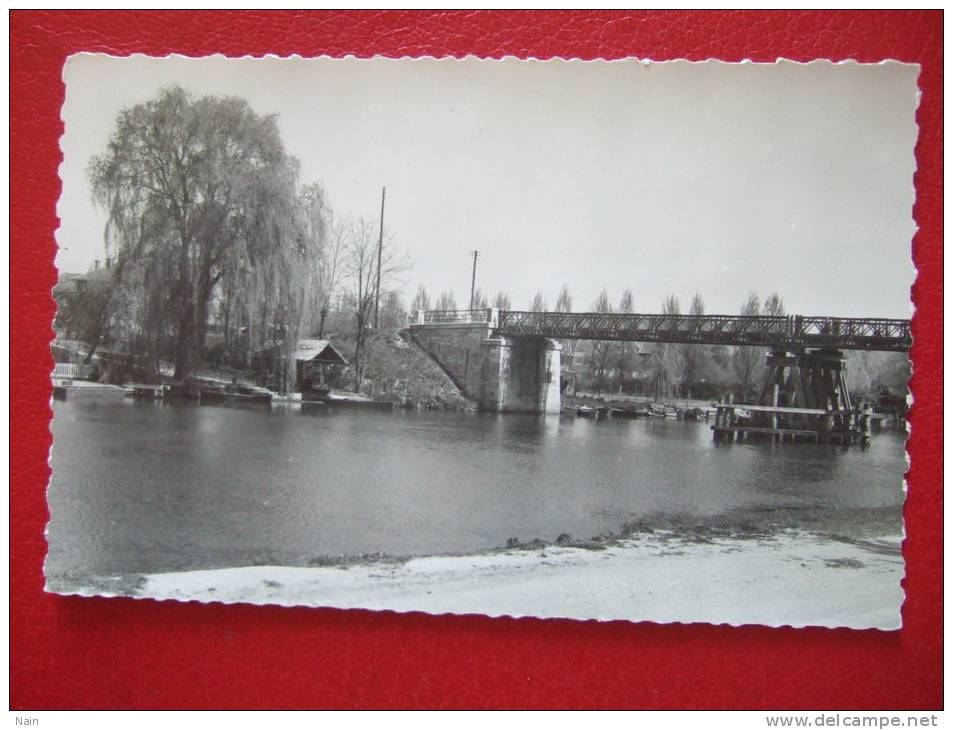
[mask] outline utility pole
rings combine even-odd
[[[382,246],[384,219],[384,207],[385,203],[386,187],[382,187],[381,214],[380,223],[378,252],[377,263],[377,274],[375,298],[375,306],[374,325],[375,331],[379,330],[379,301],[381,277]]]
[[[474,250],[470,252],[473,256],[473,264],[471,284],[470,304],[468,309],[473,310],[475,305],[474,299],[475,291],[475,281],[477,261],[479,254],[479,250]]]

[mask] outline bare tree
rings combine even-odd
[[[604,341],[592,341],[590,349],[590,373],[594,378],[597,391],[601,393],[605,385],[606,376],[611,350],[611,343]],[[612,313],[612,307],[606,290],[604,287],[593,303],[593,311],[600,313]]]
[[[696,316],[703,316],[705,312],[705,307],[704,300],[700,292],[695,292],[690,307],[690,314]]]
[[[783,301],[777,293],[772,293],[764,302],[762,308],[762,313],[767,316],[785,316],[786,313]]]
[[[695,383],[702,379],[706,362],[710,357],[710,351],[703,345],[684,344],[680,346],[683,369],[684,384],[687,391],[686,394],[689,399],[693,396],[692,390]],[[704,301],[700,292],[696,292],[693,297],[689,314],[695,316],[704,315],[705,311]]]
[[[490,307],[486,296],[478,286],[473,293],[473,309],[486,309]]]
[[[57,311],[54,324],[57,334],[65,339],[81,341],[87,345],[86,363],[90,362],[98,347],[110,340],[110,321],[113,317],[111,302],[117,287],[115,279],[109,270],[101,269],[82,277],[80,285],[74,281],[71,285],[54,287],[53,293],[57,303]]]
[[[501,310],[507,310],[511,309],[511,300],[507,292],[499,291],[494,300],[494,307]]]
[[[684,365],[681,350],[678,345],[670,343],[658,343],[654,349],[651,362],[656,398],[675,394],[684,377]],[[674,294],[669,294],[663,302],[662,307],[662,313],[668,315],[680,315],[680,305],[677,298]]]
[[[561,312],[572,312],[573,301],[567,284],[563,284],[556,301],[556,311]]]
[[[618,344],[619,356],[618,379],[618,391],[622,393],[626,369],[627,342],[623,341]],[[634,298],[631,289],[626,288],[621,297],[618,311],[621,313],[630,313],[634,311]]]
[[[416,312],[422,310],[426,311],[430,309],[430,301],[429,296],[423,284],[418,285],[417,293],[411,303],[410,312]]]
[[[376,225],[361,217],[349,225],[346,270],[351,287],[356,321],[354,366],[355,378],[355,390],[359,391],[362,385],[365,366],[366,339],[371,316],[373,312],[376,290],[376,281],[380,281],[382,287],[390,283],[393,278],[407,267],[408,261],[406,255],[397,251],[389,236],[384,235],[380,254],[378,258],[378,239]],[[376,266],[380,260],[380,272]]]
[[[574,371],[575,363],[576,340],[561,340],[563,366]],[[573,301],[567,284],[564,283],[557,298],[556,305],[556,311],[561,312],[572,312]]]
[[[537,291],[533,299],[530,307],[530,311],[541,312],[547,310],[547,303],[541,291]]]
[[[338,292],[348,240],[348,222],[344,220],[338,220],[329,210],[327,227],[326,244],[323,248],[319,268],[319,312],[318,337],[323,338],[328,314],[332,303]]]
[[[764,354],[761,348],[737,346],[732,357],[732,363],[742,399],[747,399],[754,394],[757,384],[763,376],[764,370]],[[756,316],[762,314],[760,299],[757,293],[752,290],[743,304],[739,313],[743,316]]]
[[[395,290],[388,290],[382,297],[380,312],[381,331],[393,331],[401,330],[406,324],[407,313],[403,305],[403,301],[399,292]]]
[[[457,310],[457,305],[455,297],[451,290],[444,290],[439,297],[436,304],[436,309],[440,311],[453,311]]]

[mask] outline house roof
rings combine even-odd
[[[60,273],[57,281],[52,290],[57,293],[73,289],[80,283],[84,283],[89,279],[85,274],[65,273]]]
[[[310,339],[300,339],[297,343],[296,349],[293,355],[294,359],[300,361],[309,361],[348,365],[347,361],[341,354],[328,340]]]

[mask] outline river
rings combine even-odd
[[[635,522],[642,529],[732,530],[765,533],[796,527],[849,539],[900,534],[905,463],[903,434],[876,433],[867,448],[801,444],[714,444],[708,424],[659,419],[593,421],[572,418],[430,412],[378,412],[332,408],[246,408],[124,401],[57,401],[53,405],[48,576],[76,583],[88,576],[135,574],[253,565],[308,566],[374,553],[395,556],[468,554],[505,546],[509,539],[553,541],[564,533],[578,539],[617,533]]]

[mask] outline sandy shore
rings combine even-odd
[[[791,531],[772,538],[753,539],[719,538],[704,543],[661,532],[629,538],[603,550],[551,546],[533,550],[516,549],[470,556],[429,557],[400,562],[383,561],[339,566],[305,567],[260,566],[147,575],[136,595],[162,599],[378,609],[448,613],[668,622],[689,622],[899,629],[903,564],[897,538],[854,543],[835,541],[814,534]]]

